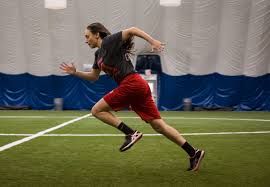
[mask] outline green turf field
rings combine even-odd
[[[194,146],[205,149],[206,155],[199,172],[187,172],[188,158],[183,150],[162,136],[151,136],[156,133],[149,125],[140,120],[134,113],[128,112],[115,113],[118,116],[123,117],[123,121],[133,128],[142,131],[145,135],[141,141],[125,153],[117,151],[124,140],[122,136],[112,136],[121,134],[118,130],[104,124],[96,119],[89,117],[73,123],[42,136],[0,152],[0,186],[149,186],[260,186],[270,186],[270,112],[161,112],[166,122],[183,133],[189,133],[184,137]],[[32,134],[40,132],[86,114],[88,112],[74,111],[57,112],[53,111],[0,111],[0,147],[21,139]],[[265,133],[229,134],[217,134],[223,132],[259,132]],[[193,133],[216,133],[212,134],[191,134]]]

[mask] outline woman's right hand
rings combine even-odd
[[[152,51],[150,52],[155,52],[153,51],[158,52],[162,52],[163,51],[165,47],[165,43],[163,43],[157,40],[153,39],[151,43]]]
[[[63,63],[60,65],[60,69],[64,71],[64,72],[69,74],[74,75],[76,71],[76,68],[72,62],[70,65],[69,65],[65,63]]]

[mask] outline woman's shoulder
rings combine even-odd
[[[111,44],[117,42],[121,42],[122,40],[122,31],[120,31],[115,33],[110,35],[109,35],[104,38],[103,37],[102,46],[105,47],[106,47]]]
[[[100,51],[100,48],[95,51],[95,56],[99,55]]]

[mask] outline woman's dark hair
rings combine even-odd
[[[108,30],[103,24],[96,22],[97,23],[93,23],[87,26],[87,29],[93,33],[94,34],[100,33],[99,34],[99,35],[102,39],[109,35],[111,35],[111,34]],[[125,41],[122,46],[123,50],[125,50],[126,53],[130,54],[134,54],[133,48],[134,46],[133,37],[131,37]]]
[[[96,22],[98,23],[93,23],[88,26],[87,25],[87,29],[93,33],[94,34],[100,33],[99,34],[99,35],[102,39],[106,37],[107,35],[111,35],[111,34],[105,27],[105,26],[100,23]]]

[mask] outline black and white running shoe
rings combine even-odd
[[[206,151],[197,149],[194,156],[192,157],[190,157],[190,167],[186,170],[191,171],[197,171],[199,168],[203,158],[204,158],[205,152]]]
[[[138,140],[142,138],[143,134],[141,132],[137,131],[136,131],[132,134],[127,135],[126,134],[125,141],[121,147],[120,146],[120,151],[123,152],[127,150],[133,146]]]

